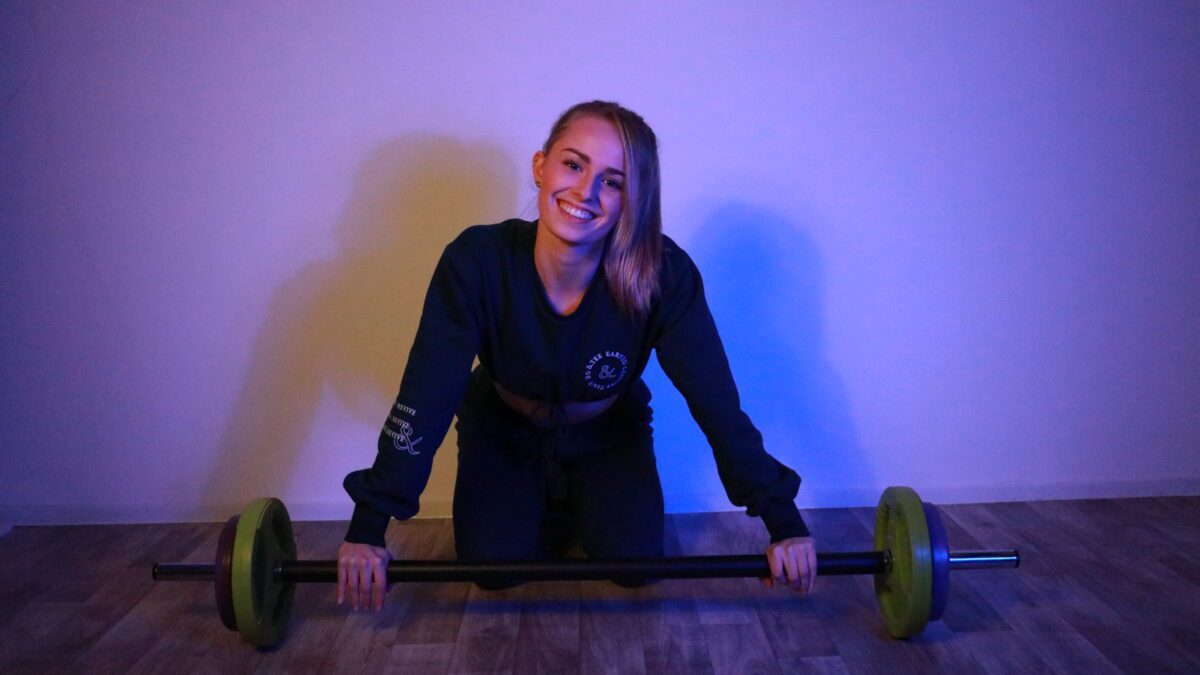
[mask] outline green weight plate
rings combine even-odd
[[[232,569],[233,551],[239,516],[234,514],[227,522],[222,529],[218,541],[215,559],[215,577],[214,581],[215,597],[219,615],[224,625],[231,631],[237,631],[236,618],[233,602],[232,577]]]
[[[294,593],[294,585],[281,582],[275,578],[274,569],[280,561],[296,559],[296,548],[290,519],[282,502],[274,498],[261,498],[250,503],[242,513],[238,522],[232,560],[232,592],[237,628],[247,642],[260,647],[274,646],[282,639],[290,616]]]
[[[892,637],[907,638],[919,634],[929,621],[932,600],[933,566],[930,536],[922,502],[915,491],[907,487],[889,487],[882,493],[876,513],[875,550],[889,550],[891,554],[891,566],[889,572],[875,575],[875,591],[887,630]]]

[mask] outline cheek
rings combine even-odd
[[[612,192],[606,192],[602,200],[606,214],[610,214],[614,222],[620,217],[622,206],[622,194],[617,190]]]

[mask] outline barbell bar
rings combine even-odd
[[[905,487],[890,487],[882,494],[876,512],[875,548],[871,551],[817,553],[817,575],[874,575],[876,593],[887,630],[895,638],[909,638],[921,632],[929,621],[940,619],[948,599],[949,571],[1019,567],[1019,552],[1013,549],[951,552],[937,507],[921,501],[913,489]],[[156,581],[214,581],[216,602],[222,622],[256,647],[275,646],[285,634],[296,583],[337,583],[337,560],[297,560],[290,518],[281,500],[263,497],[228,520],[219,537],[214,563],[155,563],[151,574]],[[772,576],[765,554],[647,558],[465,561],[455,560],[391,560],[386,569],[388,584],[412,582],[475,582],[627,579],[762,578]]]
[[[388,583],[423,582],[509,581],[518,578],[522,581],[604,580],[627,578],[653,578],[670,579],[771,577],[769,565],[763,554],[725,555],[614,559],[562,559],[550,561],[521,561],[391,560],[387,567]],[[882,574],[887,572],[890,564],[888,551],[817,553],[817,574],[824,576]],[[271,572],[275,580],[284,583],[332,583],[337,581],[337,560],[286,560],[278,562]],[[986,569],[1017,566],[1017,552],[1012,550],[951,552],[949,557],[950,569]],[[179,563],[167,562],[154,565],[153,576],[156,581],[215,581],[217,566],[213,563]]]

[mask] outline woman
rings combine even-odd
[[[349,474],[343,484],[356,503],[349,531],[339,549],[338,604],[348,595],[353,607],[381,609],[387,588],[384,534],[390,518],[412,518],[429,476],[433,455],[457,413],[459,464],[452,509],[456,548],[460,559],[528,559],[560,556],[576,533],[589,557],[652,557],[663,555],[663,495],[652,449],[650,393],[640,377],[653,349],[712,446],[721,480],[732,503],[763,519],[772,541],[766,551],[773,578],[807,594],[814,586],[816,565],[813,541],[794,504],[800,477],[765,452],[760,434],[742,410],[725,354],[705,300],[700,274],[687,254],[661,232],[657,140],[639,115],[611,102],[592,101],[571,107],[559,118],[531,164],[538,193],[539,219],[470,227],[446,247],[434,274],[398,395],[381,433],[374,467]],[[624,579],[617,583],[636,587],[646,580]],[[516,582],[487,585],[500,589]]]

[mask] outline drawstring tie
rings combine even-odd
[[[566,454],[572,459],[602,448],[593,438],[580,447],[568,447],[568,439],[573,425],[597,418],[611,407],[619,397],[617,393],[604,400],[572,403],[556,403],[528,399],[510,392],[498,382],[493,381],[494,389],[502,402],[527,421],[517,427],[516,452],[519,459],[534,464],[541,498],[546,507],[543,532],[543,546],[552,557],[564,552],[570,540],[572,524],[569,502],[569,483],[563,461]]]
[[[562,464],[562,456],[568,431],[568,424],[565,412],[561,405],[550,403],[543,403],[543,408],[546,412],[546,426],[539,428],[536,434],[537,447],[541,469],[541,480],[543,492],[551,503],[567,501],[567,483],[565,471]]]
[[[568,499],[568,483],[562,455],[565,450],[569,427],[566,413],[561,405],[545,402],[538,405],[538,419],[545,419],[544,424],[536,424],[519,446],[525,459],[536,462],[539,486],[546,508],[544,524],[544,546],[551,555],[561,554],[567,543],[571,521]]]

